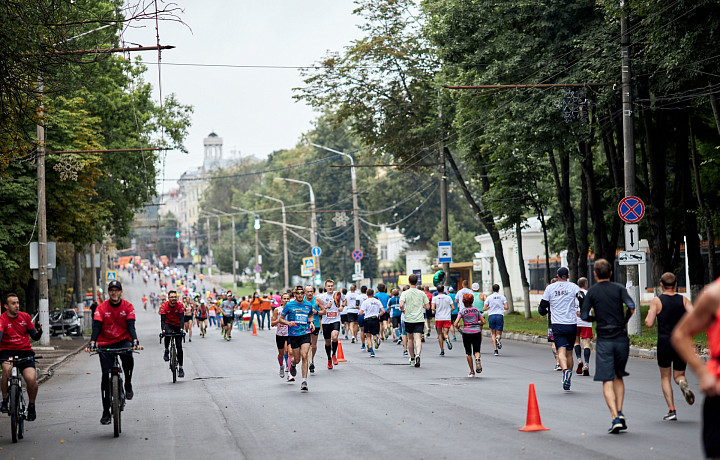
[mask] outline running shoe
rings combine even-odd
[[[695,397],[693,392],[689,389],[687,380],[683,380],[679,382],[679,386],[684,396],[686,401],[689,405],[693,405],[695,401]]]
[[[308,386],[307,381],[303,381],[301,384],[300,390],[303,391],[308,391]]]
[[[670,410],[663,418],[664,421],[675,421],[677,420],[676,411],[674,410]]]
[[[582,373],[583,376],[589,376],[589,367],[588,365],[584,365]]]
[[[581,361],[579,361],[578,364],[576,371],[577,374],[582,374],[583,368],[583,362]]]
[[[444,350],[441,350],[440,352],[440,356],[444,356],[445,354]]]
[[[285,376],[284,368],[281,366],[279,370],[279,376],[280,378],[284,378]]]
[[[348,336],[346,334],[344,337],[345,340],[349,340]]]
[[[409,352],[408,354],[408,350],[404,350],[403,352],[403,356],[408,356]]]
[[[327,368],[330,370],[334,369],[333,368],[333,364],[332,359],[329,359],[328,361]]]
[[[370,356],[371,358],[375,358],[375,354],[374,350],[371,349],[370,352]]]
[[[627,429],[627,426],[625,417],[622,411],[618,411],[618,418],[620,419],[622,426],[621,430],[622,428],[623,430]]]
[[[180,367],[178,371],[178,376],[179,378],[183,378],[185,377],[185,373],[182,367]]]
[[[354,344],[356,340],[356,338],[354,337],[352,337],[351,342],[352,343]]]
[[[163,358],[165,362],[169,362],[170,359],[169,354],[169,350],[166,349],[164,352]]]
[[[296,376],[297,371],[296,370],[296,366],[293,362],[290,367],[290,374],[292,377]]]
[[[191,336],[189,339],[188,337],[188,341],[191,342],[192,342]]]
[[[555,371],[562,371],[562,370],[561,366],[557,363],[555,365]]]
[[[409,364],[412,366],[416,365],[415,364],[415,358],[410,358],[409,360]]]
[[[309,371],[312,373],[316,372],[315,371],[315,367],[314,362],[311,362],[309,366]]]
[[[620,432],[622,428],[622,423],[619,417],[617,417],[612,420],[612,423],[610,429],[608,429],[608,433],[612,434],[616,434]]]
[[[366,349],[369,354],[371,350],[371,347],[368,346]]]
[[[110,410],[106,411],[103,411],[100,421],[101,424],[105,425],[109,425],[111,422],[111,415],[109,411]]]
[[[360,351],[361,349],[361,351],[366,349],[365,345],[363,344],[361,347]]]
[[[295,380],[295,378],[289,374],[287,376],[287,382],[294,382]]]
[[[563,389],[567,391],[568,390],[570,390],[571,384],[572,371],[570,370],[564,370],[563,375]]]
[[[27,413],[26,418],[29,421],[35,421],[37,417],[35,404],[29,404],[27,409]]]
[[[420,355],[417,355],[415,361],[414,366],[417,368],[421,367],[420,366]]]
[[[333,355],[332,357],[332,361],[333,365],[338,365],[338,360],[336,355]]]
[[[449,336],[446,340],[447,345],[449,350],[452,350],[453,346],[451,340],[450,342]]]
[[[498,350],[494,350],[494,356],[499,356],[499,354]]]
[[[474,377],[475,375],[475,373],[473,372],[469,372],[468,377]]]
[[[453,342],[456,342],[457,340],[455,333],[453,336]]]
[[[400,338],[398,338],[396,342],[399,346],[400,345],[402,344],[402,339]]]
[[[482,367],[481,360],[480,358],[476,358],[475,363],[476,361],[476,368],[475,370],[477,374],[483,373],[482,372]]]
[[[380,344],[380,340],[379,337],[376,336],[375,339],[375,348],[379,348]]]
[[[131,385],[126,383],[125,388],[125,399],[130,400],[132,400],[134,396],[134,392]]]
[[[497,347],[498,349],[502,349],[502,344],[499,338],[497,337],[496,336],[496,341]]]

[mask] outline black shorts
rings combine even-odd
[[[234,320],[234,316],[224,315],[223,318],[223,323],[225,326],[230,325],[232,324]]]
[[[365,334],[379,335],[380,329],[380,323],[379,318],[375,317],[371,317],[369,318],[365,318],[364,325],[364,330]]]
[[[298,336],[288,336],[287,340],[290,347],[294,349],[296,348],[300,348],[302,344],[311,344],[311,334],[306,334]]]
[[[6,360],[11,357],[25,358],[35,355],[34,351],[30,350],[2,350],[0,353],[0,364]],[[20,363],[17,367],[20,372],[27,368],[36,368],[35,361]]]
[[[389,313],[385,313],[379,316],[379,320],[382,321],[389,321]]]
[[[425,316],[427,319],[431,319],[435,317],[435,313],[431,310],[433,309],[425,309]]]
[[[617,377],[621,378],[629,375],[625,370],[629,355],[629,338],[624,337],[613,339],[599,339],[596,343],[596,359],[594,380],[604,382],[613,380]]]
[[[458,316],[457,312],[456,314],[451,314],[451,322],[454,324]]]
[[[482,338],[482,332],[478,333],[463,333],[462,336],[463,343],[466,355],[469,356],[473,355],[475,353],[480,353]]]
[[[687,362],[683,361],[672,346],[669,337],[658,337],[657,348],[657,362],[659,367],[664,368],[668,368],[672,367],[675,371],[686,371]]]
[[[350,312],[347,314],[348,322],[352,323],[354,322],[358,322],[358,313],[354,313]]]
[[[315,326],[314,330],[310,333],[315,336],[319,336],[319,333],[321,329],[321,327]]]
[[[335,331],[340,331],[340,322],[337,321],[332,323],[322,324],[322,329],[323,335],[325,339],[330,339],[332,331],[337,330]]]
[[[348,321],[348,315],[346,314],[342,314],[340,315],[341,323],[347,323]]]
[[[705,453],[706,457],[711,458],[716,458],[720,457],[720,395],[713,397],[706,397],[703,406],[703,426],[702,435]]]
[[[401,318],[400,316],[394,316],[396,317],[391,317],[391,321],[392,325],[393,328],[397,328],[400,326]]]
[[[207,317],[198,317],[198,321],[201,322],[203,322],[207,320]]]
[[[192,315],[184,315],[184,321],[187,322],[188,322],[192,321],[193,317]]]
[[[425,325],[423,322],[413,323],[405,321],[405,328],[407,335],[414,334],[412,333],[417,333],[421,334],[424,333],[424,329]]]
[[[288,336],[284,336],[276,335],[276,341],[277,349],[284,349],[285,346],[288,342]]]

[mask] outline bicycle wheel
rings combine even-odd
[[[11,419],[11,424],[12,442],[17,444],[18,440],[18,423],[20,422],[19,411],[19,387],[16,385],[12,385],[10,389],[9,402],[9,411]]]
[[[111,384],[112,406],[111,406],[113,418],[114,437],[119,437],[120,429],[121,418],[120,403],[120,398],[119,379],[118,375],[113,375],[111,378]]]
[[[173,383],[176,383],[177,379],[177,356],[175,344],[171,344],[171,353],[170,366],[172,373]]]

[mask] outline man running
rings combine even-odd
[[[374,341],[376,348],[380,346],[380,340],[379,336],[380,332],[380,317],[385,311],[380,300],[374,297],[374,291],[371,289],[367,289],[366,293],[368,298],[364,300],[360,307],[360,314],[364,315],[365,323],[365,327],[364,331],[366,340],[368,344],[368,351],[371,358],[375,358],[375,353],[372,347]]]
[[[629,374],[625,370],[629,354],[629,340],[626,329],[626,324],[634,312],[635,305],[624,286],[610,281],[612,270],[610,263],[604,259],[598,259],[594,264],[593,270],[597,283],[589,289],[581,308],[581,319],[590,322],[597,321],[596,366],[594,380],[603,382],[603,394],[612,417],[612,423],[608,432],[614,434],[627,429],[625,417],[622,412],[625,390],[623,378]],[[594,316],[590,315],[590,310],[594,308]],[[628,307],[624,312],[623,303]],[[553,325],[553,334],[557,333]]]
[[[223,334],[226,341],[230,341],[231,337],[235,311],[237,304],[233,296],[232,292],[228,291],[226,295],[226,299],[222,302],[221,307],[223,314]]]
[[[327,368],[332,370],[334,365],[338,365],[338,361],[336,356],[341,323],[340,322],[340,314],[344,309],[344,304],[345,300],[341,292],[334,292],[334,280],[329,279],[325,281],[325,292],[317,297],[318,311],[322,318],[321,322],[326,354],[328,359]]]
[[[581,374],[585,376],[589,376],[589,365],[591,353],[591,341],[594,337],[591,323],[585,321],[580,318],[580,311],[582,303],[587,292],[588,280],[584,277],[580,277],[578,281],[579,292],[576,296],[577,324],[577,334],[574,348],[578,363],[576,374]],[[584,362],[581,354],[584,353]]]
[[[361,350],[366,350],[365,342],[364,319],[364,315],[358,312],[358,322],[361,344]],[[356,300],[357,305],[359,306],[368,298],[367,293],[367,286],[363,285],[360,289],[360,293]]]
[[[356,291],[356,285],[350,285],[350,290],[346,296],[346,306],[345,311],[347,312],[349,327],[350,325],[351,343],[355,343],[358,339],[357,337],[359,328],[358,323],[358,314],[359,310],[358,295]]]
[[[288,342],[292,350],[293,356],[292,362],[290,368],[290,373],[293,378],[296,374],[296,366],[302,361],[302,374],[301,391],[308,391],[307,379],[309,363],[308,362],[308,355],[310,350],[311,338],[312,332],[314,328],[313,319],[313,308],[311,304],[304,300],[304,295],[308,292],[298,285],[295,289],[295,299],[288,302],[284,307],[280,315],[279,323],[288,326]]]
[[[289,362],[288,339],[288,326],[279,322],[280,315],[284,307],[290,300],[290,293],[284,293],[281,297],[280,305],[273,310],[270,327],[276,327],[276,343],[278,354],[279,374],[280,378],[284,378],[286,367],[288,371],[290,366]],[[291,377],[288,373],[288,380],[289,382]],[[294,377],[292,379],[294,382]]]
[[[381,332],[380,336],[381,340],[385,340],[390,334],[389,327],[389,323],[390,319],[388,310],[387,305],[390,297],[387,293],[387,286],[383,283],[378,283],[377,288],[374,297],[380,301],[385,312],[379,316],[380,326]]]
[[[491,336],[494,348],[494,356],[499,356],[499,351],[502,347],[501,339],[504,326],[504,312],[509,309],[506,297],[502,294],[499,293],[500,286],[497,284],[493,284],[493,293],[485,299],[483,309],[488,312],[488,324],[491,330]]]
[[[671,367],[673,380],[680,388],[688,404],[693,405],[695,398],[693,392],[689,389],[685,373],[687,362],[682,360],[672,345],[670,340],[672,332],[683,316],[692,311],[692,305],[690,301],[676,292],[677,282],[674,273],[667,272],[662,275],[660,279],[662,294],[652,299],[649,308],[645,323],[648,328],[652,327],[656,318],[658,323],[657,334],[657,362],[660,370],[661,388],[668,407],[668,414],[662,418],[667,421],[675,421],[677,418],[671,382]]]
[[[424,310],[428,309],[429,303],[427,296],[421,291],[417,287],[418,278],[416,274],[411,274],[408,278],[411,287],[400,295],[400,308],[405,316],[405,328],[408,338],[408,348],[410,355],[410,364],[420,368],[420,358],[422,347],[422,338],[424,331],[425,324],[424,319]]]
[[[341,323],[341,331],[343,334],[345,340],[349,340],[348,335],[350,332],[349,323],[347,313],[347,300],[346,296],[348,292],[346,288],[343,288],[341,292],[345,301],[345,307],[340,315]]]
[[[393,340],[397,342],[397,344],[401,344],[402,342],[401,317],[402,313],[399,307],[400,294],[398,289],[392,289],[391,293],[391,297],[388,302],[388,309],[390,312],[390,317],[392,328],[392,336]]]
[[[168,301],[162,304],[159,311],[161,322],[161,331],[167,334],[180,334],[182,331],[182,327],[184,320],[184,307],[182,303],[178,301],[178,294],[174,289],[168,292]],[[169,352],[170,339],[174,339],[177,351],[178,365],[179,363],[178,377],[183,378],[185,375],[183,368],[184,359],[183,361],[182,337],[183,336],[179,335],[174,337],[164,337],[164,361],[168,363],[170,359]]]
[[[321,317],[320,317],[317,305],[317,299],[315,296],[315,288],[311,285],[306,285],[304,289],[305,301],[312,306],[313,329],[311,333],[310,362],[309,367],[309,371],[314,374],[315,370],[314,358],[317,350],[317,344],[319,333],[321,329]]]
[[[432,298],[431,307],[435,317],[435,324],[438,336],[438,341],[440,348],[440,356],[445,356],[444,343],[446,340],[449,350],[452,350],[452,342],[450,341],[449,334],[450,328],[452,323],[451,314],[453,307],[452,299],[448,295],[444,293],[445,286],[439,285],[437,288],[438,295]]]
[[[20,310],[20,304],[18,296],[13,293],[8,293],[4,302],[6,311],[0,315],[0,364],[2,368],[2,378],[0,382],[0,387],[2,395],[2,401],[0,405],[0,412],[8,413],[9,409],[8,386],[8,378],[12,369],[12,363],[7,361],[11,357],[27,358],[35,355],[31,345],[30,338],[38,341],[42,334],[41,325],[36,328],[29,314]],[[18,364],[18,370],[25,380],[28,394],[29,402],[27,409],[27,421],[36,421],[36,408],[35,403],[38,390],[37,374],[34,361]]]
[[[557,271],[558,281],[552,284],[545,289],[540,305],[541,309],[546,313],[548,309],[552,312],[552,320],[551,327],[559,363],[563,372],[562,386],[565,391],[570,390],[573,364],[573,351],[577,330],[577,321],[576,298],[580,288],[575,284],[568,281],[570,271],[565,267],[560,267]]]

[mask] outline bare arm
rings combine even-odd
[[[271,327],[273,326],[277,326],[279,322],[278,313],[277,309],[273,309],[272,313],[271,322]]]
[[[645,324],[648,328],[652,327],[655,321],[657,314],[659,314],[662,309],[662,302],[656,297],[651,300],[649,308],[648,313],[645,319]]]
[[[509,308],[508,304],[506,301],[504,304],[504,310],[508,310]]]

